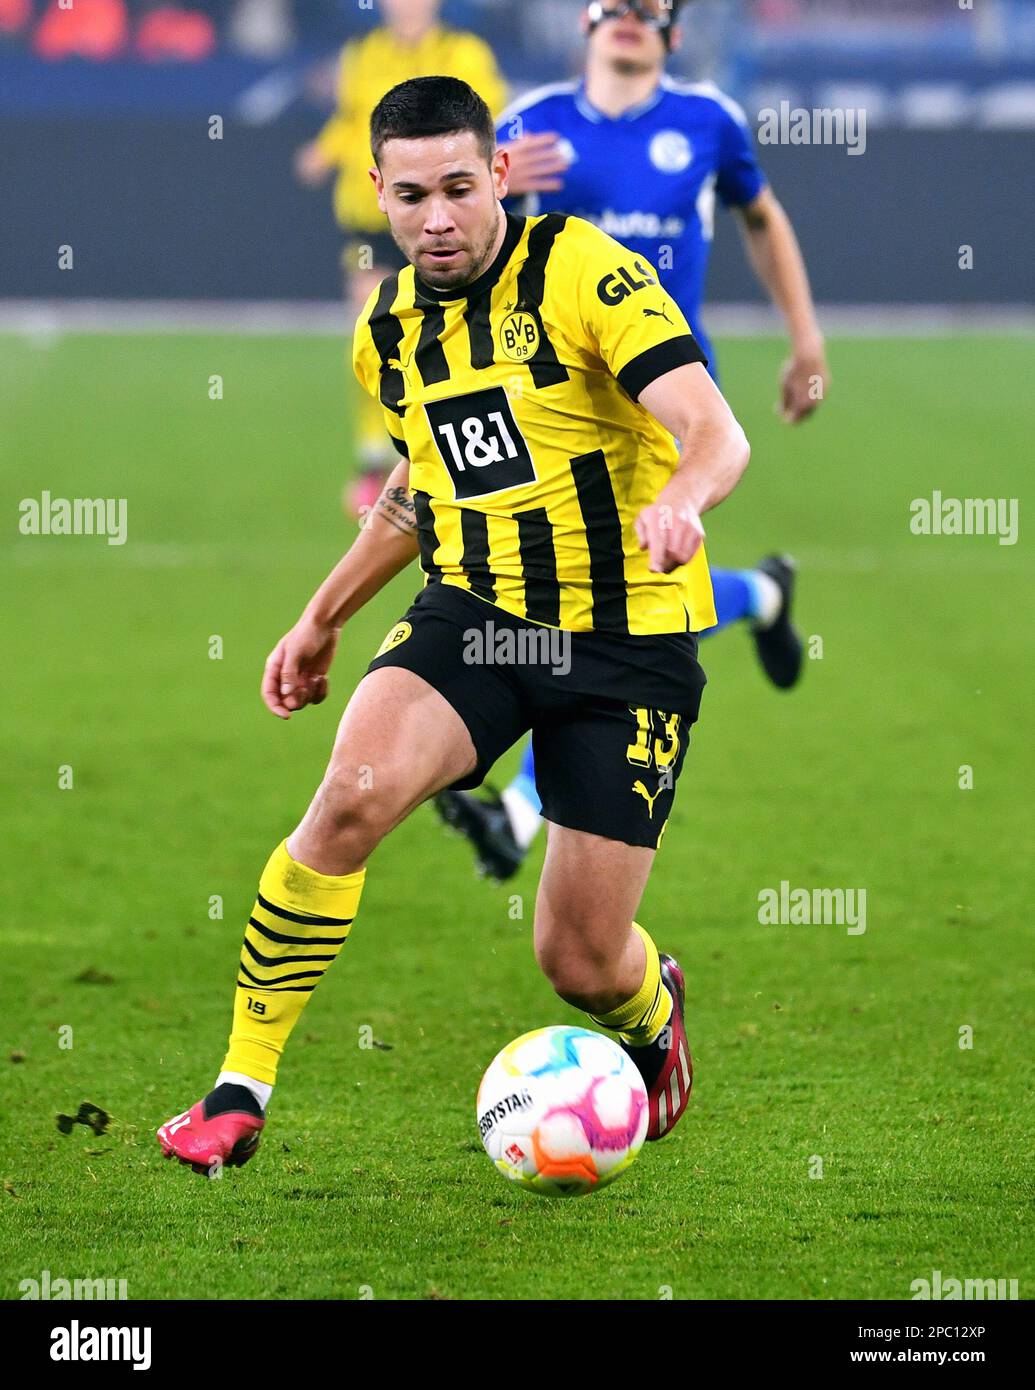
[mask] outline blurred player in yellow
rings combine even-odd
[[[372,110],[387,91],[408,78],[435,75],[453,76],[470,84],[497,115],[506,103],[506,89],[490,47],[475,34],[450,29],[439,24],[440,0],[379,0],[384,25],[345,46],[340,61],[337,110],[313,141],[301,147],[296,154],[296,173],[307,186],[320,186],[335,170],[334,211],[345,237],[342,261],[351,320],[355,321],[374,287],[406,264],[380,211],[368,171],[374,161],[369,146],[369,121]],[[367,393],[352,389],[359,474],[350,489],[346,504],[355,515],[364,516],[378,499],[387,474],[398,461],[387,443],[380,410]]]

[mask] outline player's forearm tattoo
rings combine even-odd
[[[750,230],[755,231],[765,230],[769,223],[768,214],[765,210],[759,209],[753,209],[749,207],[744,210],[744,219],[747,226]]]
[[[399,485],[385,490],[375,505],[375,512],[405,534],[411,534],[418,529],[414,504],[407,490]]]

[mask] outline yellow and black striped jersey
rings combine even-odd
[[[710,577],[703,548],[689,564],[667,575],[651,572],[634,530],[637,514],[653,501],[676,467],[678,452],[673,438],[637,400],[647,384],[680,364],[705,361],[683,315],[649,266],[584,219],[551,213],[529,219],[508,215],[505,239],[495,261],[477,280],[459,290],[437,291],[421,282],[412,266],[385,280],[372,295],[355,327],[354,364],[360,383],[382,403],[387,427],[399,452],[410,460],[409,481],[419,525],[421,564],[429,581],[457,585],[519,617],[561,629],[655,634],[704,629],[715,623]]]

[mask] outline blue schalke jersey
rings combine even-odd
[[[649,100],[612,119],[589,104],[582,83],[560,83],[537,89],[511,105],[497,121],[497,138],[504,144],[522,135],[555,132],[569,161],[562,191],[529,195],[515,202],[528,214],[561,210],[590,220],[656,268],[665,287],[680,306],[714,369],[712,350],[699,319],[713,229],[716,196],[728,207],[751,203],[766,184],[755,156],[751,132],[742,109],[711,83],[684,84],[664,76]]]

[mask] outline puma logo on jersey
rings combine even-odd
[[[649,809],[649,817],[653,819],[653,805],[663,789],[660,785],[653,797],[649,794],[644,784],[641,780],[637,780],[632,786],[632,790],[640,794],[647,801]]]
[[[644,308],[643,311],[644,316],[663,317],[671,326],[672,322],[664,310],[657,310],[648,308]]]

